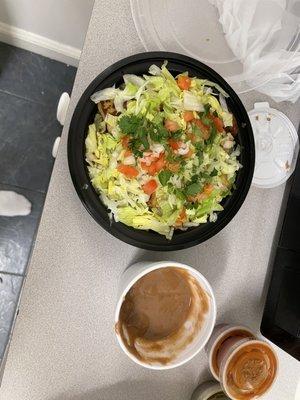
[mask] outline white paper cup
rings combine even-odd
[[[128,350],[117,330],[116,329],[116,334],[119,345],[131,360],[144,367],[157,370],[164,370],[174,368],[184,364],[193,358],[205,345],[209,339],[215,324],[216,314],[216,301],[210,284],[202,274],[193,268],[182,263],[171,261],[161,261],[159,262],[140,262],[133,265],[126,270],[121,277],[118,295],[118,300],[115,313],[115,324],[118,324],[121,307],[127,293],[136,282],[145,275],[157,269],[171,267],[181,268],[187,270],[199,283],[201,287],[207,294],[209,301],[209,310],[207,314],[203,325],[194,339],[183,351],[179,353],[177,358],[165,365],[153,363],[149,364],[140,360]]]

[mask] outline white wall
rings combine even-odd
[[[94,0],[0,0],[0,38],[5,41],[10,42],[14,40],[5,40],[4,36],[21,36],[23,35],[25,39],[26,33],[30,33],[27,36],[28,41],[40,41],[42,47],[52,46],[57,52],[61,48],[63,52],[68,52],[76,58],[82,48],[92,9]],[[23,47],[27,47],[16,43],[12,43]]]

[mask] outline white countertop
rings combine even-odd
[[[168,253],[155,253],[134,248],[110,236],[86,212],[75,192],[68,172],[66,145],[69,121],[78,99],[91,80],[114,61],[143,50],[132,22],[128,0],[112,0],[108,3],[96,0],[74,88],[70,107],[51,181],[21,304],[0,392],[0,398],[4,400],[122,400],[188,400],[195,386],[210,376],[206,356],[202,351],[191,361],[182,367],[164,372],[147,370],[134,364],[119,348],[114,334],[113,317],[119,278],[126,267],[136,260],[147,259],[168,259],[188,263],[203,273],[211,283],[216,296],[218,311],[218,320],[245,324],[258,331],[268,282],[268,263],[284,187],[267,190],[259,190],[252,187],[244,204],[235,218],[222,232],[208,241],[191,249]],[[296,387],[300,376],[300,363],[277,348],[280,361],[279,377],[272,390],[263,398],[271,400],[294,400]],[[297,127],[299,121],[299,106],[269,103],[286,113]],[[266,99],[256,92],[241,97],[248,111],[255,101]]]

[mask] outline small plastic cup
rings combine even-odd
[[[115,327],[118,324],[121,307],[127,293],[136,282],[145,275],[157,269],[171,267],[179,268],[187,270],[191,276],[197,280],[202,288],[207,293],[209,302],[209,310],[206,316],[204,324],[192,342],[187,345],[178,355],[175,359],[166,364],[154,363],[147,363],[139,359],[129,351],[123,341],[118,329],[115,329],[118,342],[120,346],[127,356],[137,364],[150,369],[161,370],[171,369],[182,365],[190,360],[203,349],[210,337],[215,324],[216,314],[216,301],[211,286],[204,276],[198,271],[190,266],[172,261],[162,261],[160,262],[143,262],[137,263],[128,268],[123,274],[120,281],[118,299],[115,314]]]
[[[233,345],[237,341],[244,338],[255,338],[254,333],[248,328],[244,326],[233,325],[227,324],[220,324],[215,327],[211,336],[205,348],[207,355],[209,359],[209,364],[210,370],[212,374],[216,380],[220,381],[219,374],[219,369],[220,359],[223,353],[228,345]],[[224,342],[228,343],[224,346]]]
[[[278,368],[278,359],[276,354],[271,345],[263,341],[250,338],[245,338],[237,341],[226,349],[220,363],[220,378],[221,386],[226,394],[233,400],[250,400],[259,398],[267,392],[273,384],[277,376]]]

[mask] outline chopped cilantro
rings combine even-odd
[[[210,108],[211,108],[210,104],[204,104],[204,114],[206,115],[210,112]]]
[[[137,129],[143,122],[142,118],[135,115],[130,116],[128,115],[124,115],[118,122],[118,124],[123,134],[127,134],[127,135],[131,134],[134,135],[134,134]]]
[[[135,156],[140,157],[144,151],[148,150],[150,146],[148,139],[148,135],[147,120],[142,118],[135,115],[130,115],[132,116],[125,115],[117,122],[122,132],[123,133],[129,135],[130,139],[129,146],[133,152]]]
[[[207,126],[211,126],[211,119],[209,117],[205,116],[204,115],[201,119],[203,123]]]
[[[218,174],[218,172],[215,167],[212,172],[210,174],[211,177],[217,176]]]
[[[215,125],[212,125],[211,129],[210,136],[206,141],[206,144],[211,144],[209,145],[213,144],[215,139],[217,135],[217,131]]]
[[[194,174],[191,178],[191,182],[194,183],[198,182],[199,178],[199,175],[198,174]]]
[[[202,172],[200,175],[201,179],[207,181],[209,181],[211,177],[211,175],[207,172]]]
[[[198,137],[202,137],[202,134],[200,129],[196,124],[192,124],[191,129],[192,129],[192,133],[196,135]]]
[[[174,194],[177,195],[175,196],[181,200],[185,200],[186,197],[184,193],[181,189],[177,188],[174,189]]]
[[[200,192],[201,188],[201,187],[200,183],[190,183],[185,189],[185,193],[187,196],[191,196],[195,195]]]
[[[183,132],[182,130],[178,130],[172,133],[172,139],[180,139],[182,137],[183,133]]]
[[[168,137],[168,132],[166,128],[164,127],[162,123],[160,124],[153,124],[149,123],[149,130],[151,139],[155,142],[161,143],[165,143]]]
[[[197,202],[193,203],[188,202],[185,206],[186,209],[192,210],[198,208],[198,204]]]
[[[184,165],[185,162],[182,159],[182,157],[174,153],[168,145],[164,145],[165,149],[167,152],[167,161],[172,162],[170,163],[175,163],[179,162],[181,164],[179,165]]]
[[[161,171],[158,175],[158,177],[160,182],[163,186],[167,185],[168,182],[171,176],[172,175],[170,171],[166,170]]]

